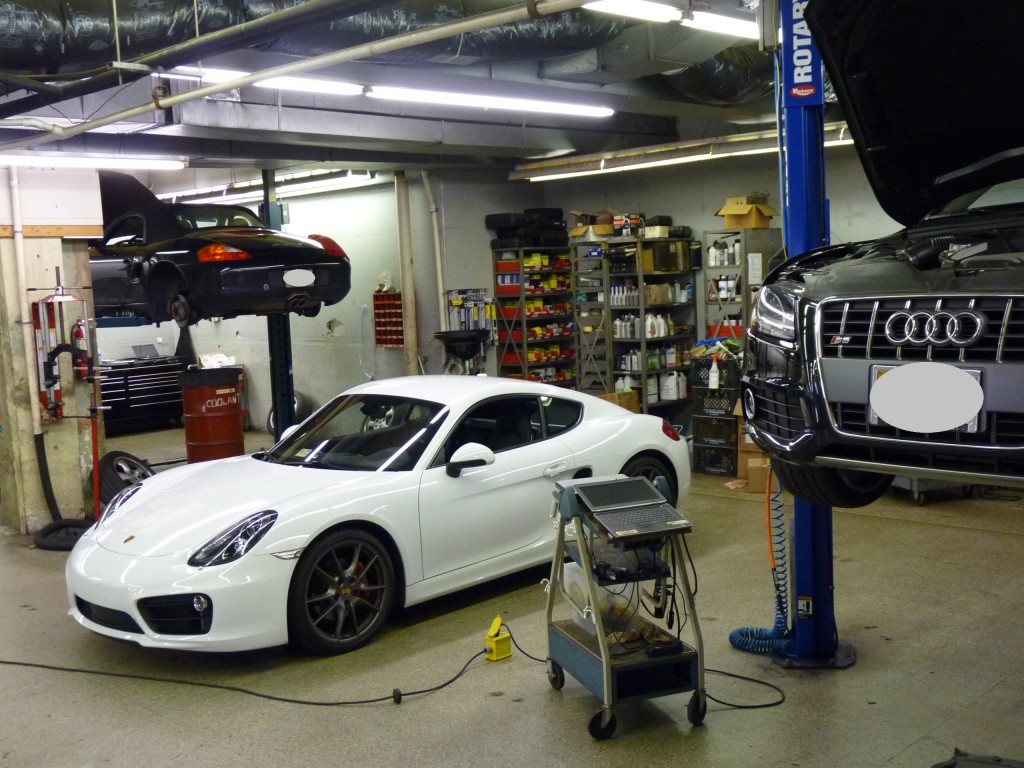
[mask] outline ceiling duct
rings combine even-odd
[[[728,48],[698,64],[688,66],[673,74],[667,76],[667,81],[689,101],[712,105],[729,105],[742,104],[771,94],[774,87],[774,61],[771,53],[759,50],[757,44]]]
[[[33,0],[24,5],[0,4],[0,71],[21,74],[58,76],[102,67],[113,61],[132,61],[162,49],[298,7],[294,0],[245,1],[241,0],[189,3],[172,0]],[[622,18],[582,11],[577,9],[467,34],[381,57],[391,63],[434,61],[463,62],[531,59],[564,54],[606,42],[627,26]],[[254,41],[263,50],[309,57],[448,22],[511,5],[500,0],[406,0],[398,3],[374,3],[382,7],[364,11],[366,4],[336,3],[335,20],[303,26],[302,31]],[[352,16],[351,4],[363,12]]]

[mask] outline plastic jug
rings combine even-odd
[[[674,400],[679,399],[679,373],[675,371],[662,373],[660,379],[660,394],[662,400]]]

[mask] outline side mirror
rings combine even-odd
[[[471,442],[463,445],[456,449],[450,460],[446,463],[446,471],[447,475],[454,478],[460,476],[463,469],[494,464],[495,456],[492,450],[481,444]]]
[[[294,424],[284,429],[278,442],[280,442],[286,439],[294,433],[298,429],[299,425],[298,424]]]

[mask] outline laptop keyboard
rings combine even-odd
[[[635,526],[639,524],[677,519],[677,514],[659,506],[654,506],[599,513],[599,518],[603,524],[611,530],[620,530]]]

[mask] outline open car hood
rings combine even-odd
[[[998,183],[1024,177],[1024,135],[1019,117],[1019,105],[1024,102],[1024,46],[1017,37],[1021,15],[1019,3],[997,0],[809,0],[804,15],[818,45],[876,197],[887,214],[908,227],[956,198]]]

